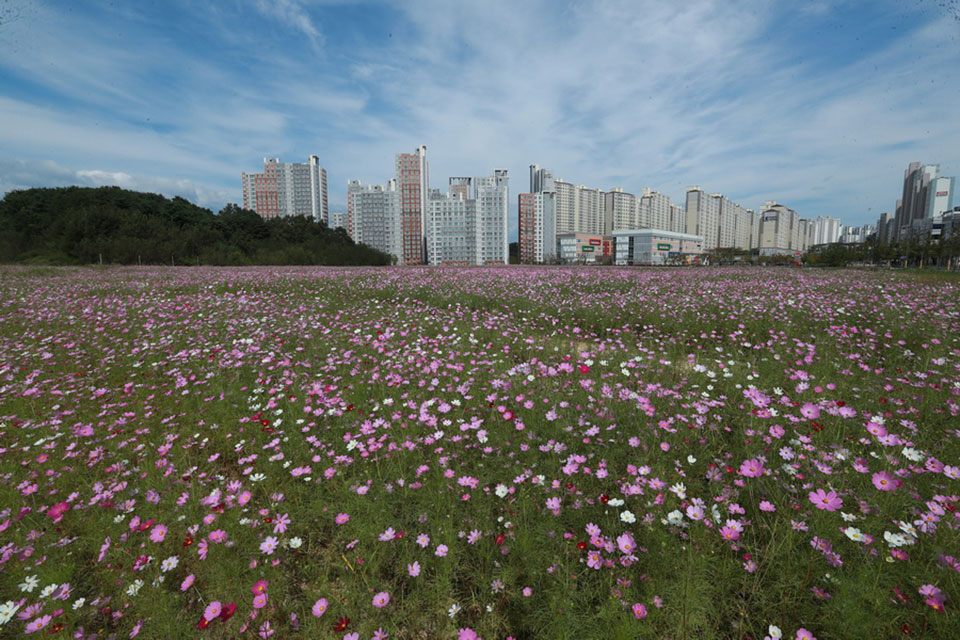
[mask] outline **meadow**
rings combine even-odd
[[[960,279],[948,277],[802,269],[429,268],[141,268],[9,269],[0,270],[0,637],[147,638],[527,639],[532,638],[957,638],[960,616]]]

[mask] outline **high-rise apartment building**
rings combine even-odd
[[[400,197],[402,238],[402,253],[400,257],[401,264],[409,265],[426,264],[427,260],[426,249],[426,214],[429,189],[429,169],[426,157],[426,147],[421,145],[412,153],[398,153],[395,157],[395,178]]]
[[[348,184],[348,199],[347,230],[353,240],[392,255],[401,261],[404,249],[400,194],[395,180],[391,180],[385,185],[366,185],[358,180],[351,180]]]
[[[329,221],[328,226],[332,229],[342,228],[349,232],[349,216],[347,211],[337,212],[332,210],[329,214]]]
[[[497,169],[492,176],[473,178],[451,178],[449,193],[443,194],[433,189],[429,195],[426,233],[428,262],[432,265],[465,265],[504,264],[508,263],[507,215],[509,192],[509,182],[507,170]],[[469,197],[469,187],[472,181],[475,188],[473,198]]]
[[[554,176],[551,170],[541,168],[536,163],[529,166],[530,172],[530,193],[538,193],[544,191],[553,191],[553,186]]]
[[[773,201],[767,201],[762,211],[759,241],[759,253],[764,256],[790,254],[802,251],[799,235],[799,217],[795,211]]]
[[[556,193],[552,191],[542,191],[537,193],[519,194],[518,201],[519,252],[520,262],[526,264],[552,263],[556,256]]]
[[[243,207],[255,211],[265,219],[288,216],[304,216],[329,224],[326,172],[319,164],[319,156],[311,155],[307,163],[281,163],[279,158],[264,158],[264,171],[260,173],[242,173]]]
[[[509,194],[509,178],[507,169],[495,169],[492,176],[475,178],[475,195],[480,228],[479,264],[509,264],[508,222]]]
[[[666,195],[644,186],[639,205],[640,227],[674,232],[685,233],[685,224],[683,210],[679,205],[674,205]]]
[[[608,236],[615,230],[636,229],[640,228],[639,209],[639,201],[635,194],[624,192],[622,188],[615,188],[603,194],[604,202],[603,217],[604,221],[603,234]]]
[[[930,209],[930,183],[938,177],[939,171],[939,165],[925,165],[919,162],[911,162],[905,170],[902,197],[898,204],[895,224],[897,239],[903,239],[909,236],[909,230],[914,222],[926,218]]]

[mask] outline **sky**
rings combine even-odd
[[[394,154],[426,145],[432,187],[446,189],[448,176],[490,175],[496,167],[510,170],[511,237],[516,238],[516,195],[529,189],[529,165],[536,163],[568,181],[594,188],[657,189],[683,205],[686,186],[697,185],[753,209],[772,199],[795,209],[802,217],[835,216],[850,226],[871,223],[896,205],[906,167],[912,160],[941,165],[941,174],[960,176],[960,0],[833,1],[717,0],[712,1],[418,0],[361,3],[344,0],[167,0],[163,2],[0,0],[0,193],[31,187],[112,185],[182,197],[218,212],[227,202],[242,203],[241,172],[262,171],[263,157],[302,162],[315,153],[327,171],[331,210],[345,210],[347,180],[379,184],[393,177]]]

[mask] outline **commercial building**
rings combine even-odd
[[[319,156],[311,155],[306,163],[281,163],[279,158],[264,158],[264,169],[262,173],[242,173],[243,207],[256,212],[265,219],[289,216],[304,216],[329,224],[326,172],[319,164]]]
[[[591,264],[601,262],[608,262],[612,259],[613,251],[613,237],[600,234],[578,233],[560,233],[556,237],[558,260],[565,263],[572,263]]]
[[[614,263],[618,265],[656,265],[683,264],[699,261],[703,252],[704,239],[700,236],[657,229],[635,229],[633,230],[617,230],[612,233],[615,243]]]

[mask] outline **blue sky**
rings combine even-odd
[[[432,186],[444,188],[451,175],[489,175],[495,167],[511,173],[511,198],[528,189],[528,165],[535,162],[567,180],[596,188],[658,189],[682,204],[686,185],[698,185],[754,209],[770,198],[791,206],[803,216],[837,215],[847,224],[866,224],[894,206],[908,162],[940,163],[943,175],[960,175],[960,3],[953,1],[782,2],[758,1],[618,2],[408,0],[394,3],[321,0],[245,0],[140,2],[0,0],[0,193],[25,187],[111,184],[184,197],[214,210],[241,199],[240,172],[261,170],[265,155],[300,162],[315,152],[327,169],[331,205],[344,207],[347,180],[381,183],[393,175],[393,154],[427,144]]]

